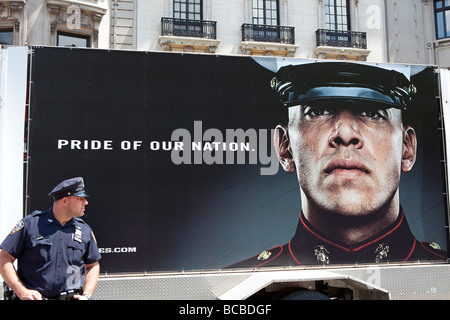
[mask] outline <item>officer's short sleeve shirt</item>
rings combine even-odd
[[[36,290],[47,297],[53,297],[62,292],[74,289],[79,289],[84,285],[85,264],[92,264],[101,258],[94,235],[90,227],[80,219],[74,218],[63,226],[55,219],[51,209],[44,211],[36,211],[20,220],[3,242],[0,247],[19,261],[17,271],[21,280],[27,288]]]

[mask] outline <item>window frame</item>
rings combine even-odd
[[[86,46],[85,48],[92,48],[92,39],[91,35],[88,35],[73,33],[62,31],[57,31],[56,40],[56,46],[60,47],[61,46],[60,43],[60,36],[62,36],[80,39],[86,40]],[[84,48],[82,47],[80,46],[79,48]]]
[[[280,26],[280,11],[279,0],[252,0],[252,23],[255,25],[261,25]],[[270,3],[270,8],[268,7]],[[272,5],[275,4],[275,7]],[[275,18],[274,15],[274,11],[275,13]],[[262,17],[261,15],[262,12]]]
[[[351,15],[350,0],[327,0],[324,2],[325,12],[325,23],[326,29],[332,30],[345,31],[351,31]],[[342,11],[342,8],[345,8],[345,15]],[[345,24],[344,19],[340,19],[345,16]],[[330,9],[330,13],[328,12],[328,8]],[[329,28],[332,24],[333,28]],[[345,26],[345,29],[341,28]],[[330,19],[327,17],[331,17]],[[340,2],[340,4],[337,3]],[[344,3],[344,5],[341,4]]]
[[[173,18],[177,19],[190,20],[195,20],[199,21],[203,20],[203,0],[173,0]],[[185,6],[185,10],[182,9],[183,5]],[[190,16],[194,14],[194,17]],[[184,13],[185,17],[182,16]],[[179,9],[178,7],[179,4]]]
[[[11,42],[12,43],[1,43],[0,41],[0,45],[14,45],[14,28],[12,27],[1,27],[0,30],[0,34],[4,34],[8,33],[10,34]]]
[[[435,29],[436,39],[438,40],[443,39],[450,38],[450,0],[433,0],[434,9]],[[440,23],[439,15],[442,15],[442,22]],[[438,3],[442,4],[440,8],[438,8]]]

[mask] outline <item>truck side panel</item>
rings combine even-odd
[[[23,196],[24,192],[23,185],[24,178],[23,175],[24,167],[23,163],[24,153],[24,130],[26,103],[27,73],[28,59],[28,47],[7,47],[0,50],[1,59],[0,70],[0,238],[3,239],[10,232],[13,227],[23,216]]]
[[[31,116],[27,205],[29,211],[50,208],[51,198],[46,195],[60,180],[83,175],[90,196],[84,219],[94,230],[102,255],[102,271],[106,273],[208,270],[218,270],[251,257],[260,262],[270,261],[279,254],[279,248],[289,242],[296,230],[301,210],[299,183],[295,174],[290,175],[281,168],[272,143],[276,125],[286,123],[287,112],[270,86],[275,71],[265,67],[289,63],[307,63],[312,61],[295,59],[261,58],[191,54],[94,50],[67,48],[34,48],[32,62]],[[447,180],[442,168],[442,143],[439,129],[439,107],[433,85],[436,74],[431,67],[393,65],[397,69],[414,76],[421,104],[413,113],[418,141],[418,151],[413,170],[401,176],[400,201],[407,221],[416,239],[428,242],[417,246],[427,252],[447,249],[446,204],[443,194]],[[395,251],[393,246],[374,241],[369,251],[371,260],[389,258]],[[317,251],[309,250],[312,262],[333,263],[333,258],[326,259],[336,247],[327,242]],[[403,257],[391,262],[401,262],[409,256],[411,244]],[[344,264],[361,263],[349,255]],[[292,258],[290,263],[281,262],[282,267],[297,263]],[[436,255],[442,261],[446,256]]]

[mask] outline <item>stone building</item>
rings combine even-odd
[[[317,59],[333,59],[398,63],[450,65],[450,0],[244,0],[0,0],[0,43],[11,45],[26,45],[75,46],[122,50],[199,52],[212,54],[281,56]]]

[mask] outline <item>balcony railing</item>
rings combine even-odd
[[[295,35],[293,27],[263,25],[247,24],[242,24],[242,41],[250,41],[269,42],[287,44],[295,44]]]
[[[211,39],[216,39],[216,21],[193,20],[170,18],[161,18],[161,36],[176,36],[191,37]]]
[[[343,47],[350,48],[367,49],[367,40],[365,32],[344,31],[338,30],[334,30],[318,29],[316,32],[316,36],[317,46],[322,46]]]

